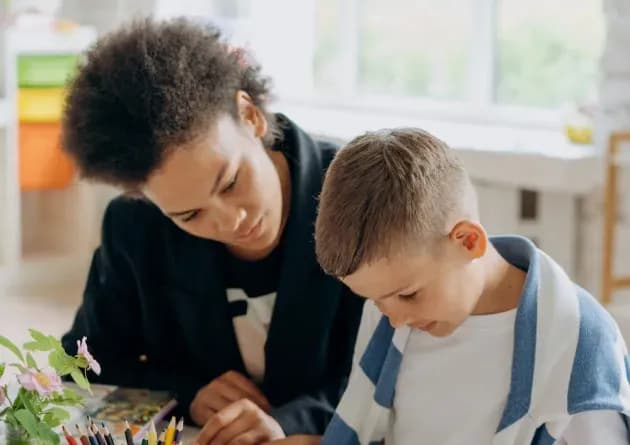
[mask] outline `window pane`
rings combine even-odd
[[[597,82],[598,62],[603,43],[603,8],[601,0],[539,0],[499,0],[498,22],[497,101],[502,104],[553,107],[595,99]]]
[[[338,0],[317,0],[316,11],[316,46],[314,60],[314,76],[315,88],[320,91],[330,93],[339,93],[342,89],[342,78],[339,71],[342,65],[342,55],[340,42],[341,34],[341,13]]]
[[[417,96],[444,99],[464,99],[466,95],[469,66],[470,44],[472,37],[472,2],[468,0],[361,0],[359,11],[359,56],[358,79],[360,92],[394,95]]]
[[[348,93],[349,86],[359,94],[370,94],[425,97],[444,99],[465,99],[468,86],[470,48],[473,29],[472,6],[474,0],[355,0],[357,7],[356,13],[357,45],[347,43],[349,28],[342,11],[348,11],[346,0],[317,0],[317,48],[315,58],[315,81],[317,90],[329,93]],[[348,58],[354,58],[355,64],[348,63]]]

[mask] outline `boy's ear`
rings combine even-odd
[[[486,232],[481,225],[470,221],[459,221],[454,227],[449,234],[449,240],[457,244],[457,246],[463,248],[472,259],[476,259],[482,257],[486,252],[488,240]]]
[[[236,99],[240,121],[247,128],[252,128],[255,137],[262,138],[267,132],[268,127],[266,119],[261,110],[253,103],[251,98],[245,91],[239,90],[236,94]]]

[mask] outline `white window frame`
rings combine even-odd
[[[290,92],[285,91],[280,97],[284,103],[317,107],[378,112],[400,112],[423,119],[427,118],[458,122],[464,122],[486,124],[501,124],[519,127],[547,129],[559,129],[563,124],[563,117],[561,111],[556,109],[501,105],[496,103],[497,31],[498,0],[473,0],[474,39],[471,44],[472,52],[470,69],[468,74],[469,96],[465,101],[447,101],[424,98],[358,94],[359,10],[361,0],[337,0],[341,23],[340,42],[342,66],[339,71],[342,94],[331,96],[316,90],[314,87]]]

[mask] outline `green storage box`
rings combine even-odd
[[[18,55],[18,83],[20,87],[55,87],[64,86],[74,73],[78,59],[78,54],[41,55],[29,54]]]

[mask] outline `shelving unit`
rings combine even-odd
[[[42,29],[7,29],[0,31],[0,51],[3,76],[0,81],[0,286],[46,285],[77,278],[84,273],[91,252],[98,239],[96,219],[98,213],[95,204],[93,186],[74,180],[67,187],[55,189],[23,190],[20,184],[20,155],[18,109],[18,56],[42,56],[80,54],[96,39],[96,32],[91,27],[76,27],[69,30],[59,31],[52,28]]]

